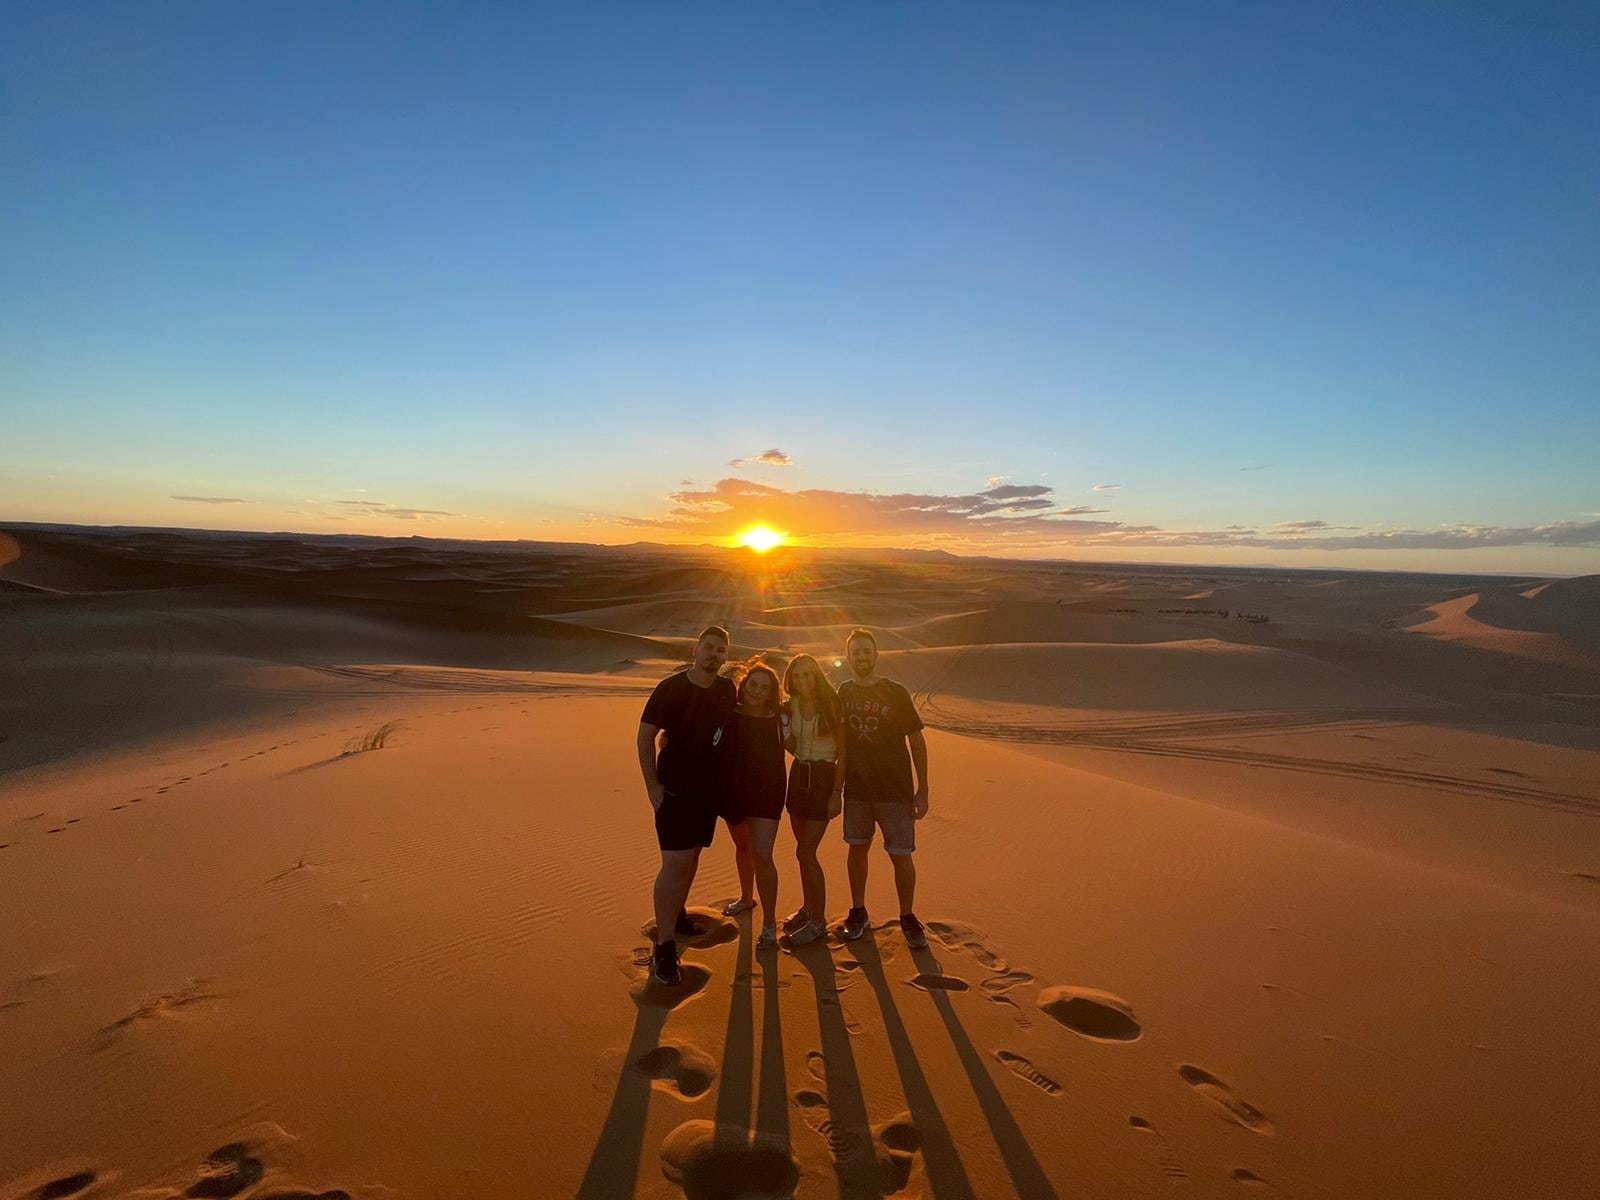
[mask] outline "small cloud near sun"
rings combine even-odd
[[[984,485],[984,490],[990,490],[998,487],[1004,484],[1008,477],[1004,475],[996,475],[988,477]]]
[[[173,495],[169,498],[180,501],[216,505],[250,504],[254,502],[247,499],[235,497],[202,496],[188,495]]]
[[[772,448],[752,457],[744,458],[737,458],[729,461],[729,466],[736,467],[747,465],[763,465],[768,466],[791,467],[795,465],[791,456],[776,448]]]
[[[1122,486],[1121,484],[1111,483],[1097,483],[1090,489],[1096,492],[1105,492],[1119,490]]]

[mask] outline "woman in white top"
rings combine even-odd
[[[816,853],[830,820],[841,811],[843,774],[837,759],[842,742],[839,698],[814,658],[800,653],[788,665],[782,685],[787,697],[787,748],[794,756],[788,781],[786,805],[796,839],[796,852],[802,883],[803,905],[784,922],[792,943],[803,945],[826,936],[825,877]]]

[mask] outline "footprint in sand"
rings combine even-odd
[[[967,952],[988,969],[1003,972],[1008,969],[1008,962],[986,942],[982,934],[972,926],[956,921],[935,920],[927,922],[926,929],[946,948]]]
[[[1191,1178],[1178,1161],[1169,1143],[1146,1118],[1134,1115],[1128,1118],[1129,1127],[1155,1140],[1159,1147],[1159,1165],[1164,1176],[1174,1183],[1185,1183]]]
[[[1033,1023],[1027,1012],[1010,994],[1016,989],[1036,982],[1033,976],[1025,972],[1009,969],[1003,974],[981,981],[979,985],[990,1002],[1011,1008],[1014,1020],[1021,1029],[1028,1030],[1032,1028]]]
[[[199,1168],[201,1178],[187,1189],[183,1195],[190,1198],[211,1198],[215,1200],[227,1200],[255,1186],[263,1177],[265,1169],[261,1160],[250,1153],[250,1148],[245,1142],[230,1143],[211,1152]]]
[[[711,976],[710,970],[696,963],[682,962],[680,966],[682,981],[677,987],[671,987],[655,982],[646,970],[629,989],[636,1006],[672,1010],[697,997],[705,988]]]
[[[802,1089],[794,1093],[792,1099],[805,1124],[825,1140],[835,1163],[846,1169],[855,1165],[868,1148],[864,1137],[839,1128],[832,1120],[829,1102],[824,1092],[812,1089]]]
[[[722,1200],[740,1197],[791,1196],[800,1181],[799,1168],[783,1142],[772,1136],[758,1133],[751,1137],[743,1130],[722,1130],[711,1120],[693,1120],[681,1124],[667,1135],[660,1148],[663,1174],[682,1188],[688,1200]]]
[[[1265,1115],[1241,1098],[1225,1083],[1212,1074],[1197,1066],[1182,1064],[1177,1069],[1180,1077],[1221,1115],[1263,1136],[1274,1136],[1275,1126]]]
[[[1037,1069],[1031,1061],[1023,1056],[1004,1049],[997,1049],[993,1052],[995,1059],[1020,1078],[1052,1096],[1060,1095],[1062,1088],[1060,1084]]]
[[[652,1079],[659,1088],[682,1099],[696,1099],[708,1090],[716,1073],[715,1063],[709,1054],[691,1043],[666,1043],[652,1049],[633,1061],[633,1068]]]
[[[85,1192],[97,1182],[97,1175],[88,1171],[82,1171],[47,1182],[34,1191],[28,1194],[28,1200],[68,1200]]]
[[[940,974],[920,973],[905,980],[912,987],[929,992],[961,992],[969,990],[970,986],[966,981],[958,977]]]
[[[740,933],[738,923],[708,908],[695,907],[687,910],[690,923],[695,933],[677,935],[680,945],[704,948],[731,943],[738,940]],[[656,926],[653,920],[646,923],[641,929],[641,935],[654,944]]]
[[[1036,1001],[1038,1007],[1059,1023],[1079,1034],[1093,1040],[1113,1042],[1132,1042],[1142,1037],[1142,1029],[1127,1002],[1112,994],[1098,990],[1065,986],[1056,986],[1042,989]]]

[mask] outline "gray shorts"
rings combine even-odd
[[[892,855],[911,855],[915,849],[915,821],[912,804],[905,802],[876,801],[846,796],[843,802],[843,827],[844,841],[850,845],[870,845],[874,839],[874,826],[882,830],[885,850]]]

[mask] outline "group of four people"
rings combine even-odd
[[[894,871],[902,931],[913,949],[927,945],[922,923],[915,917],[915,823],[928,812],[927,758],[921,723],[906,688],[877,674],[877,639],[865,628],[851,632],[844,648],[852,677],[835,690],[814,658],[803,653],[792,658],[782,678],[764,662],[745,663],[731,679],[722,674],[731,639],[727,629],[712,625],[698,636],[691,666],[664,679],[645,705],[637,738],[638,756],[654,818],[662,862],[654,887],[655,931],[651,971],[656,981],[673,987],[681,982],[676,937],[695,933],[684,910],[703,849],[711,844],[719,817],[727,824],[734,844],[742,895],[722,910],[731,917],[755,908],[759,896],[763,925],[756,944],[760,951],[778,946],[778,876],[773,850],[785,809],[795,837],[803,903],[782,924],[793,945],[810,943],[827,936],[825,876],[816,854],[831,820],[842,811],[852,903],[838,934],[856,941],[870,928],[865,901],[870,845],[880,829]]]

